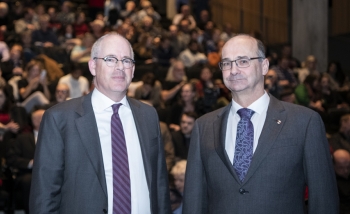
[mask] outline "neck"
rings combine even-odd
[[[252,104],[254,102],[262,96],[264,95],[264,89],[261,90],[261,91],[253,93],[234,92],[230,93],[232,94],[232,99],[237,103],[243,107],[245,108]]]

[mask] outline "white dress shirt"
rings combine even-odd
[[[140,144],[137,132],[133,115],[126,97],[125,97],[119,102],[123,104],[119,109],[119,113],[124,131],[128,156],[130,177],[131,193],[131,204],[132,214],[146,214],[151,213],[150,208],[150,202],[148,184],[147,186],[146,178]],[[112,105],[116,103],[104,95],[95,88],[92,94],[92,106],[95,114],[101,146],[108,194],[108,214],[113,214],[113,174],[112,157],[111,134],[111,119],[113,112]]]
[[[251,121],[253,125],[254,129],[253,154],[254,153],[258,144],[258,141],[264,125],[267,111],[270,99],[267,93],[265,91],[264,95],[247,107],[255,112],[251,118]],[[234,156],[236,141],[237,125],[240,120],[240,116],[236,112],[243,107],[241,106],[232,99],[232,104],[228,118],[227,125],[225,143],[225,147],[228,157],[233,165]]]

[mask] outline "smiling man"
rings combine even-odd
[[[46,112],[43,119],[34,160],[33,175],[33,180],[31,188],[30,213],[78,213],[85,214],[90,213],[127,214],[150,213],[155,214],[170,213],[168,181],[164,152],[157,113],[154,108],[133,99],[126,97],[126,91],[134,75],[135,65],[133,51],[128,41],[118,34],[112,33],[104,36],[97,40],[92,48],[89,69],[94,78],[95,89],[87,95],[58,104]]]
[[[184,214],[202,213],[239,214],[287,214],[304,213],[304,194],[305,186],[309,187],[309,201],[308,214],[338,214],[338,199],[335,178],[328,145],[322,120],[317,113],[309,109],[280,101],[264,91],[264,76],[268,71],[269,64],[265,56],[264,44],[249,35],[237,35],[229,40],[224,46],[222,52],[222,61],[218,64],[223,73],[223,81],[232,94],[232,102],[227,106],[205,115],[197,120],[192,132],[187,167],[184,195]]]

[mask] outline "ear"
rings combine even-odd
[[[132,69],[132,79],[134,76],[135,68],[135,64]]]
[[[269,62],[267,58],[265,58],[262,63],[262,75],[266,75],[269,69]]]
[[[89,69],[91,74],[93,75],[91,76],[96,76],[96,61],[92,59],[91,58],[88,62]]]

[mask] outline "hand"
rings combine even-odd
[[[10,122],[9,123],[5,125],[5,128],[13,133],[17,133],[19,129],[20,128],[18,124],[12,121]]]
[[[33,89],[37,88],[40,81],[40,77],[36,77],[34,78],[29,81],[29,85],[27,86],[31,89]]]
[[[175,124],[170,124],[169,127],[171,130],[178,131],[180,130],[180,126]]]

